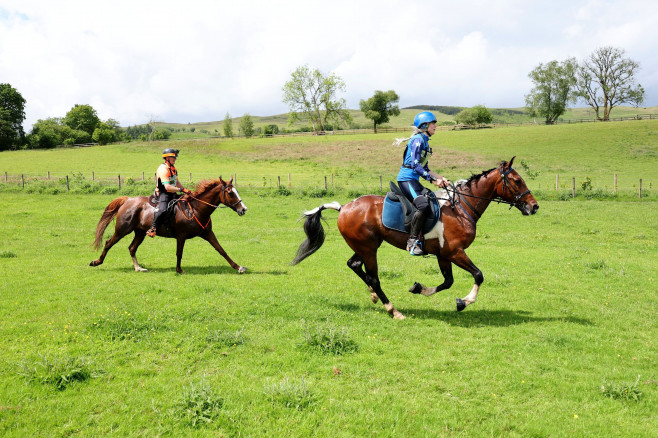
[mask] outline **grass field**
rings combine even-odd
[[[240,192],[250,211],[242,218],[226,208],[212,216],[219,241],[234,260],[250,270],[238,276],[208,244],[198,238],[186,243],[182,276],[175,273],[175,241],[149,238],[139,249],[138,259],[149,272],[135,273],[127,249],[130,237],[117,244],[100,267],[87,266],[99,253],[89,248],[102,210],[115,196],[140,190],[141,185],[123,187],[119,193],[25,191],[15,184],[0,185],[3,201],[0,211],[0,436],[432,436],[652,436],[658,428],[658,337],[656,284],[658,269],[658,203],[653,192],[640,201],[628,194],[615,199],[559,201],[539,193],[540,212],[532,218],[493,204],[478,224],[478,236],[468,253],[486,277],[477,302],[457,314],[454,299],[468,294],[473,278],[456,268],[453,288],[429,298],[406,292],[415,281],[434,286],[442,281],[434,258],[414,258],[384,244],[380,252],[381,286],[407,320],[392,321],[381,304],[371,304],[367,289],[345,264],[351,253],[336,230],[336,212],[325,212],[327,239],[317,254],[295,267],[288,266],[304,236],[298,218],[301,212],[329,201],[350,202],[354,190],[378,186],[362,174],[396,173],[397,154],[383,154],[391,136],[357,136],[273,142],[269,140],[181,142],[180,171],[207,174],[238,172],[245,184]],[[525,175],[530,189],[553,182],[555,170],[602,182],[611,171],[655,182],[657,123],[636,122],[582,126],[519,128],[441,134],[433,141],[435,150],[451,151],[431,159],[452,178],[495,166],[496,161],[517,154],[541,173],[532,181]],[[38,173],[48,166],[52,172],[139,172],[156,164],[160,144],[128,144],[107,147],[0,153],[0,171]],[[248,182],[248,176],[274,168],[311,176],[333,168],[340,177],[354,171],[353,185],[324,192],[292,187],[291,194]]]
[[[223,135],[223,129],[224,119],[216,121],[191,123],[175,123],[159,122],[157,126],[169,127],[175,130],[172,138],[179,139],[184,139]],[[309,125],[304,121],[297,121],[292,126],[288,126],[288,114],[280,114],[276,115],[266,116],[250,115],[256,129],[268,125],[277,125],[281,131],[285,129],[298,129]],[[543,123],[543,119],[531,117],[525,113],[521,114],[517,112],[524,112],[524,108],[513,108],[511,109],[503,109],[507,114],[493,112],[495,123]],[[421,110],[415,109],[401,109],[399,115],[391,117],[389,121],[380,127],[407,128],[411,126],[414,116]],[[631,107],[615,107],[611,114],[611,118],[634,117],[640,114],[658,114],[658,107],[637,108]],[[569,108],[560,119],[564,121],[571,120],[595,120],[596,116],[592,108]],[[372,128],[372,121],[366,118],[361,110],[348,110],[352,118],[352,127],[361,128]],[[445,114],[438,111],[433,111],[440,123],[454,123],[454,115]],[[234,135],[237,135],[241,117],[232,117]],[[195,128],[194,133],[189,130]]]

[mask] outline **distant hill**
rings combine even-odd
[[[434,112],[440,124],[447,125],[454,123],[454,115],[467,107],[455,106],[431,105],[416,105],[400,109],[400,116],[391,117],[390,121],[380,127],[404,128],[411,127],[414,117],[419,111],[426,110]],[[223,120],[218,121],[190,123],[178,123],[158,122],[157,126],[170,128],[173,132],[172,138],[196,138],[206,136],[223,136]],[[533,118],[526,114],[523,108],[488,108],[494,116],[494,123],[500,124],[507,123],[519,124],[526,123],[542,123],[541,118]],[[288,125],[288,113],[264,116],[251,116],[256,129],[269,125],[277,125],[280,132],[310,129],[307,123],[298,121],[292,125]],[[627,107],[623,106],[612,109],[611,117],[633,117],[637,115],[658,115],[658,106],[642,108]],[[569,108],[560,119],[561,121],[572,120],[591,120],[595,118],[595,112],[587,106],[580,108]],[[367,129],[372,128],[372,121],[366,118],[360,110],[348,110],[352,118],[351,125],[342,128],[357,129]],[[233,117],[232,121],[234,134],[238,134],[239,124],[242,117]]]

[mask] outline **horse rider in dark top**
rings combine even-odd
[[[410,138],[397,140],[397,145],[409,139],[403,157],[403,163],[397,177],[399,187],[408,199],[412,201],[417,210],[412,218],[410,236],[407,242],[407,250],[412,255],[423,255],[423,249],[419,237],[426,215],[430,210],[430,206],[426,197],[422,195],[423,187],[418,180],[421,176],[435,185],[441,187],[448,187],[449,180],[429,170],[427,162],[432,153],[428,143],[431,136],[436,132],[436,117],[430,111],[425,111],[416,115],[414,119],[414,133]]]
[[[156,196],[158,197],[158,205],[155,210],[152,227],[147,232],[148,237],[154,237],[156,234],[156,230],[161,221],[170,201],[173,199],[175,193],[180,192],[190,195],[191,191],[183,187],[178,178],[175,163],[179,150],[168,148],[163,150],[162,156],[165,161],[158,168],[156,172],[157,178]]]

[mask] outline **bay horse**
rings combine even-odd
[[[416,282],[408,291],[428,296],[451,287],[453,283],[452,263],[468,272],[474,277],[474,285],[469,294],[462,299],[456,298],[458,312],[476,301],[479,289],[485,277],[464,252],[475,239],[477,221],[492,201],[505,203],[520,210],[523,215],[534,215],[539,207],[523,179],[513,168],[514,157],[508,162],[502,161],[497,167],[483,172],[437,193],[440,200],[441,219],[425,236],[424,252],[435,255],[444,280],[438,287],[426,287]],[[404,319],[404,315],[392,305],[382,290],[378,274],[377,251],[384,241],[400,249],[405,249],[409,234],[384,227],[382,220],[384,196],[366,195],[342,206],[337,202],[328,203],[304,213],[305,219],[304,228],[307,238],[300,246],[292,265],[296,265],[319,249],[323,243],[325,236],[321,221],[323,209],[331,209],[339,211],[337,222],[338,228],[344,239],[355,254],[346,263],[368,287],[373,303],[381,300],[389,314],[396,319]]]
[[[174,217],[162,221],[170,223],[169,228],[163,223],[157,228],[157,236],[177,239],[177,258],[176,273],[183,273],[181,262],[185,241],[198,236],[209,242],[227,261],[235,269],[241,274],[245,272],[246,268],[235,263],[228,255],[219,243],[212,229],[211,214],[222,204],[231,208],[241,217],[247,210],[231,180],[225,182],[221,177],[214,180],[200,181],[196,191],[179,199],[178,206],[173,212]],[[102,264],[110,248],[129,233],[134,232],[134,237],[129,249],[135,271],[147,271],[138,264],[136,253],[153,221],[155,207],[149,203],[148,197],[123,197],[115,199],[106,207],[97,226],[94,244],[94,249],[100,249],[104,231],[116,216],[115,233],[107,240],[99,259],[92,261],[89,266],[98,266]]]

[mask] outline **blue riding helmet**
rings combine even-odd
[[[414,121],[414,126],[417,128],[422,130],[427,129],[430,123],[434,122],[436,124],[437,120],[433,113],[428,111],[423,112],[419,113],[415,116]]]

